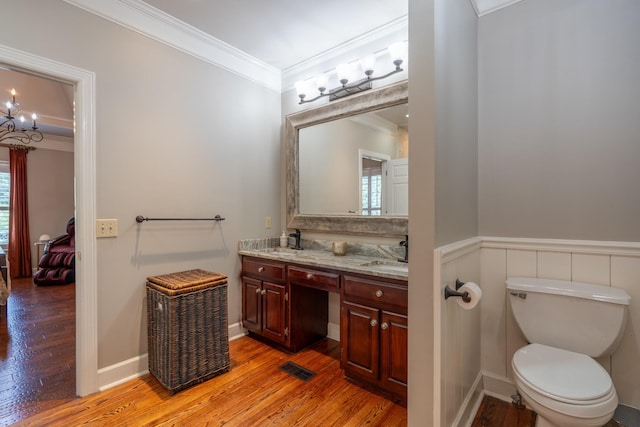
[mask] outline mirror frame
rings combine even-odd
[[[381,216],[306,214],[300,214],[299,206],[299,130],[303,128],[355,115],[406,103],[408,102],[408,80],[403,81],[377,89],[371,90],[323,105],[319,107],[290,114],[285,119],[286,151],[286,193],[287,228],[319,232],[330,232],[350,234],[359,234],[383,236],[402,236],[408,233],[408,216]]]

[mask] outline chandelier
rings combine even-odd
[[[15,89],[11,89],[12,100],[5,103],[6,111],[0,110],[4,117],[4,121],[0,125],[0,142],[11,139],[16,140],[24,144],[29,144],[32,142],[39,142],[43,140],[43,134],[38,129],[36,121],[37,117],[35,113],[32,114],[32,124],[31,128],[25,128],[25,119],[23,115],[19,116],[20,124],[20,128],[16,128],[15,120],[20,111],[20,106],[15,97],[16,93]]]

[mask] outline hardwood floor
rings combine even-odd
[[[477,414],[471,427],[535,427],[536,414],[530,410],[523,408],[517,408],[511,404],[490,396],[485,396],[481,404]]]
[[[8,301],[6,316],[0,316],[0,425],[8,425],[19,420],[75,399],[75,284],[61,286],[41,287],[33,285],[31,278],[13,280],[11,294]]]
[[[346,380],[339,366],[339,347],[337,342],[328,339],[294,355],[286,354],[248,337],[244,337],[230,342],[231,371],[203,383],[171,395],[149,374],[103,392],[82,398],[17,423],[18,426],[65,425],[172,426],[201,425],[222,426],[357,426],[366,424],[372,426],[406,426],[407,413],[405,408],[355,385]],[[277,368],[289,360],[315,372],[316,376],[306,383],[281,371]]]
[[[230,342],[231,371],[198,385],[171,395],[149,374],[108,390],[82,398],[75,398],[75,286],[39,287],[33,285],[30,279],[14,280],[6,317],[0,317],[0,426],[68,426],[85,425],[108,426],[312,426],[407,426],[407,412],[405,408],[346,380],[339,364],[339,343],[327,339],[294,355],[284,353],[247,336]],[[490,397],[485,398],[471,427],[531,427],[535,420],[535,414]],[[306,383],[277,369],[288,360],[315,372],[316,376]]]

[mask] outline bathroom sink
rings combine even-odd
[[[270,248],[258,249],[255,251],[267,254],[271,254],[278,257],[294,259],[315,259],[316,257],[312,254],[307,252],[303,250],[297,250],[289,248],[276,247],[274,248]]]
[[[407,273],[408,271],[408,265],[380,265],[375,268],[377,268],[381,270],[399,272]]]
[[[361,266],[366,267],[371,267],[378,270],[407,273],[408,271],[408,264],[396,261],[390,260],[377,260],[361,264]]]

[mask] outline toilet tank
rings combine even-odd
[[[507,279],[506,286],[514,318],[525,337],[531,343],[538,343],[589,355],[595,357],[611,354],[620,342],[625,327],[630,297],[625,290],[606,286],[568,281],[522,277],[512,277]]]

